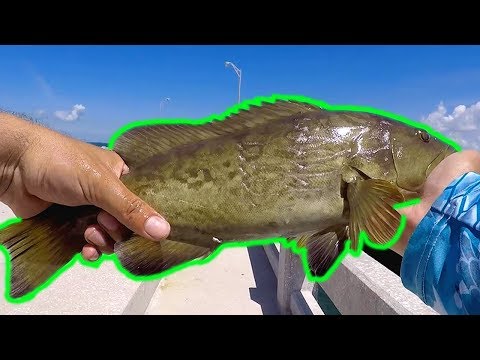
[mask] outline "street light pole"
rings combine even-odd
[[[171,100],[168,96],[167,98],[164,98],[160,103],[160,111],[162,110],[164,103]]]
[[[241,69],[240,69],[231,62],[228,61],[224,63],[226,67],[231,66],[237,75],[239,79],[238,86],[238,103],[240,103],[241,95],[241,83],[242,73]]]

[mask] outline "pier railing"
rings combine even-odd
[[[273,270],[277,277],[277,298],[281,314],[308,315],[339,314],[404,314],[409,315],[420,314],[433,315],[438,313],[424,303],[416,296],[403,286],[399,277],[380,263],[365,253],[356,259],[348,255],[328,281],[320,283],[313,283],[307,280],[299,257],[277,244],[273,244],[264,247],[266,253]]]

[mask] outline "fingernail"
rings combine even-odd
[[[98,222],[108,230],[113,231],[117,230],[118,226],[118,223],[116,219],[112,216],[108,214],[104,213],[100,213],[97,218]]]
[[[96,253],[88,259],[91,261],[95,261],[99,258],[99,254],[97,253]]]
[[[125,175],[129,173],[129,168],[125,163],[123,166],[122,175]]]
[[[145,223],[145,230],[148,235],[155,239],[162,239],[164,238],[169,234],[170,230],[170,226],[166,220],[158,216],[150,216]]]

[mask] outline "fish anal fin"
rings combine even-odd
[[[335,225],[318,232],[301,235],[297,237],[297,242],[298,246],[306,249],[307,253],[307,259],[309,268],[312,275],[317,276],[324,276],[335,262],[342,251],[344,243],[347,238],[348,234],[347,226],[343,225]]]
[[[115,253],[119,259],[122,266],[129,272],[134,275],[141,276],[158,274],[173,267],[187,262],[196,259],[204,258],[211,254],[213,247],[208,248],[206,247],[193,245],[188,243],[170,240],[163,240],[158,242],[149,240],[136,235],[127,240],[116,243],[114,247]]]

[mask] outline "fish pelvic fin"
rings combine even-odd
[[[149,240],[136,235],[133,235],[129,240],[118,242],[114,245],[115,253],[119,259],[122,266],[129,272],[134,275],[139,276],[152,275],[157,274],[192,260],[197,259],[204,258],[210,255],[213,250],[218,246],[215,245],[210,248],[172,240],[162,240],[158,242]]]
[[[342,225],[335,225],[318,232],[300,235],[296,238],[297,246],[307,249],[307,258],[309,269],[312,275],[317,276],[324,276],[333,265],[343,249],[344,243],[348,235],[348,226]]]
[[[75,254],[80,253],[85,242],[84,232],[89,223],[94,223],[99,209],[90,206],[72,207],[53,205],[40,214],[36,216],[11,225],[0,231],[0,242],[8,251],[10,259],[10,288],[9,295],[13,298],[19,298],[33,291],[43,284],[55,273],[72,259]]]
[[[200,125],[171,125],[163,124],[138,126],[124,132],[115,142],[114,149],[124,160],[131,170],[145,163],[152,157],[165,154],[174,149],[200,142],[228,134],[238,133],[288,117],[310,112],[321,108],[311,104],[296,101],[278,100],[273,103],[263,103],[258,106],[252,104],[246,109],[240,109],[238,113],[232,114],[221,121],[216,120]]]
[[[367,180],[358,180],[349,184],[347,190],[347,195],[350,211],[349,235],[352,249],[357,251],[359,236],[362,230],[366,232],[370,241],[377,244],[385,244],[393,238],[400,224],[401,216],[392,206],[405,200],[396,186],[389,182],[384,180],[372,179]]]

